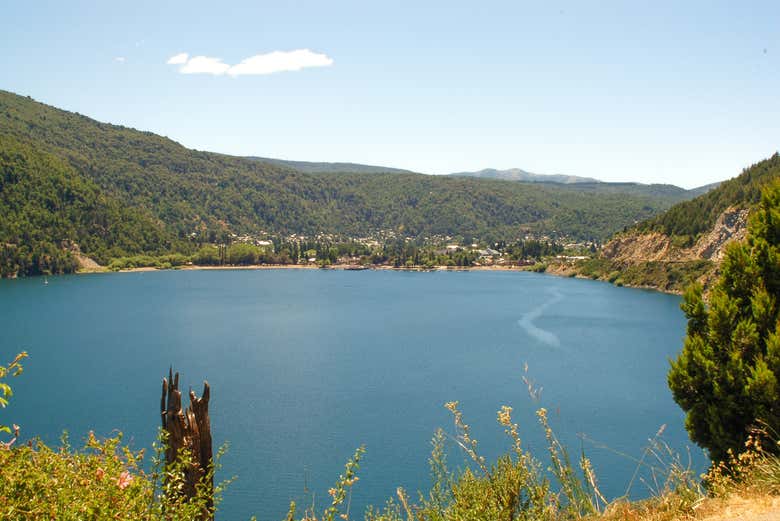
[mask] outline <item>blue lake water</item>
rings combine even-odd
[[[512,272],[454,272],[414,273],[379,271],[239,270],[231,271],[174,271],[53,277],[45,287],[40,279],[0,281],[0,354],[5,361],[22,348],[30,352],[24,375],[14,381],[13,405],[1,412],[3,422],[21,424],[23,438],[35,435],[54,443],[66,429],[75,445],[91,430],[102,436],[119,429],[136,448],[150,447],[159,425],[160,380],[171,363],[181,372],[185,390],[190,385],[200,394],[203,378],[212,385],[211,417],[215,443],[230,442],[221,477],[238,476],[227,492],[218,519],[282,520],[290,500],[325,508],[328,488],[336,480],[347,458],[363,443],[367,450],[352,500],[353,517],[369,504],[382,505],[400,485],[412,492],[427,487],[430,439],[438,426],[453,434],[452,419],[442,404],[458,399],[483,453],[490,459],[510,446],[495,416],[502,404],[512,405],[526,447],[544,461],[545,445],[533,411],[542,406],[549,410],[553,426],[576,458],[582,447],[593,461],[604,493],[613,497],[624,494],[636,464],[618,452],[637,458],[662,424],[667,424],[663,439],[683,454],[690,445],[695,467],[704,466],[702,453],[686,439],[682,414],[666,387],[667,360],[679,351],[686,324],[676,296],[615,287],[604,283]],[[532,401],[521,378],[527,362],[529,376],[543,388],[539,402]],[[453,449],[449,460],[454,467],[464,465],[463,456]],[[645,484],[634,483],[632,496],[648,495]],[[580,432],[600,444],[581,441]]]

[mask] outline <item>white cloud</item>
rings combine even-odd
[[[179,72],[186,74],[202,74],[223,75],[230,69],[230,65],[223,63],[220,58],[214,58],[203,56],[196,56],[191,58],[181,65]]]
[[[166,63],[169,64],[178,65],[186,63],[188,59],[189,55],[186,53],[180,53],[171,57]]]
[[[117,56],[119,57],[115,57],[114,60],[119,63],[124,63],[126,60],[126,58],[122,56]]]
[[[312,52],[308,48],[290,51],[275,51],[270,53],[257,55],[244,59],[238,64],[231,67],[227,72],[230,76],[249,75],[261,75],[289,71],[298,71],[304,68],[329,66],[333,64],[333,59],[324,54]]]
[[[187,53],[181,53],[171,57],[166,63],[174,65],[180,65],[179,72],[185,74],[204,74],[237,76],[246,75],[264,75],[289,71],[298,71],[305,68],[330,66],[334,63],[333,59],[325,54],[314,52],[308,49],[300,49],[291,51],[275,51],[268,53],[251,56],[232,66],[223,62],[221,58],[215,58],[204,56],[197,56],[190,58]]]

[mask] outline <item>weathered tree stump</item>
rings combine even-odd
[[[210,513],[213,509],[213,473],[209,472],[213,464],[212,440],[208,407],[210,396],[210,388],[208,382],[204,382],[202,397],[198,398],[191,389],[189,393],[190,406],[183,412],[178,372],[174,375],[171,367],[168,379],[163,378],[161,404],[161,416],[163,429],[167,432],[166,465],[170,465],[177,461],[182,450],[188,451],[191,464],[184,468],[184,486],[181,494],[188,498],[195,498],[197,485],[202,482],[207,488],[208,496],[207,513],[204,513],[203,519],[212,519]]]

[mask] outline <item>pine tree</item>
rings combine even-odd
[[[713,461],[723,461],[728,455],[729,449],[740,452],[752,426],[761,426],[780,434],[780,337],[778,333],[778,296],[780,292],[780,181],[765,190],[760,203],[753,213],[748,229],[748,237],[744,242],[729,244],[721,268],[721,274],[711,293],[708,306],[704,301],[700,284],[687,289],[681,306],[688,320],[687,331],[682,352],[671,364],[668,381],[675,400],[687,414],[686,427],[693,441],[708,450]]]

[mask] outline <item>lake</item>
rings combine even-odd
[[[492,458],[510,446],[495,416],[502,404],[512,405],[526,447],[547,465],[544,438],[533,411],[546,406],[554,428],[576,459],[582,447],[592,459],[603,491],[611,498],[625,493],[636,464],[620,453],[639,459],[649,439],[666,423],[663,439],[685,455],[689,445],[695,467],[703,470],[705,458],[687,439],[682,416],[666,385],[667,360],[680,350],[686,324],[676,296],[613,286],[605,283],[518,272],[433,272],[281,270],[226,270],[222,271],[171,271],[50,277],[48,286],[39,278],[0,281],[0,353],[5,363],[22,348],[30,352],[23,375],[13,381],[15,393],[10,407],[2,412],[2,422],[20,424],[23,439],[37,435],[54,444],[65,429],[76,446],[91,429],[103,437],[119,429],[135,448],[150,447],[159,426],[160,382],[171,364],[200,395],[204,378],[212,385],[211,415],[215,444],[230,443],[220,477],[238,476],[226,493],[218,519],[282,520],[291,498],[303,505],[327,506],[327,492],[356,447],[364,443],[367,450],[351,500],[354,519],[369,504],[382,505],[400,485],[412,493],[427,486],[431,435],[440,426],[453,435],[453,420],[442,404],[457,399],[485,457]],[[542,389],[539,401],[532,400],[522,380],[526,363],[529,377]],[[465,465],[463,455],[452,447],[449,461],[454,468]],[[635,481],[631,496],[648,496],[647,485]]]

